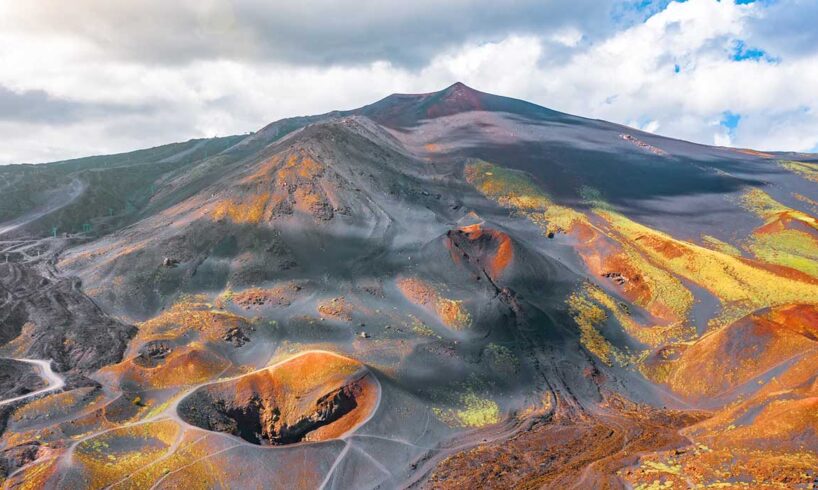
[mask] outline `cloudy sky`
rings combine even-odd
[[[814,0],[513,0],[419,0],[396,2],[384,0],[313,0],[306,2],[246,0],[27,0],[0,0],[0,164],[45,161],[130,150],[198,137],[244,133],[281,118],[358,107],[394,92],[429,92],[461,81],[479,90],[525,99],[560,111],[622,123],[661,134],[704,143],[774,150],[818,151],[818,3]]]

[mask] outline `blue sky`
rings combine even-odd
[[[480,90],[521,98],[561,111],[626,124],[644,130],[703,143],[777,150],[814,151],[818,148],[818,4],[815,0],[658,0],[512,0],[504,3],[491,0],[413,1],[359,0],[352,9],[344,0],[272,3],[260,0],[153,0],[108,2],[100,0],[40,0],[36,2],[0,2],[0,131],[3,135],[0,163],[36,162],[128,150],[197,137],[243,133],[284,117],[357,107],[394,92],[428,92],[460,80]]]

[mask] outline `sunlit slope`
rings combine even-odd
[[[715,410],[715,415],[686,432],[699,444],[679,457],[662,453],[646,456],[635,472],[628,471],[626,479],[634,483],[665,482],[671,488],[692,481],[705,485],[727,483],[719,469],[732,460],[733,475],[747,482],[782,482],[814,465],[815,432],[815,373],[805,367],[815,362],[818,321],[818,284],[811,273],[818,248],[814,240],[815,218],[808,213],[784,206],[759,189],[751,189],[740,195],[741,206],[765,220],[750,236],[731,245],[714,238],[699,245],[639,223],[603,201],[601,192],[585,187],[582,207],[571,208],[555,204],[528,175],[477,160],[466,167],[466,179],[489,198],[536,223],[549,238],[562,231],[571,242],[589,273],[589,283],[575,292],[567,301],[584,346],[605,364],[630,368],[693,403]],[[693,316],[693,305],[702,300],[702,293],[713,297],[721,305],[705,318]],[[609,327],[612,320],[633,343],[626,343]],[[754,256],[745,258],[737,247],[743,247]],[[647,314],[634,316],[634,306]]]

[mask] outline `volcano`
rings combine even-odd
[[[0,406],[0,475],[5,485],[45,488],[205,487],[392,488],[548,488],[809,488],[818,476],[818,220],[818,155],[708,147],[563,113],[456,84],[436,93],[392,95],[359,109],[279,120],[249,135],[196,140],[127,153],[45,164],[0,166],[0,352],[4,367],[0,391],[15,401]],[[38,393],[47,383],[25,360],[49,360],[65,387]]]

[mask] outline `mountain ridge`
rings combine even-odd
[[[183,142],[166,143],[154,147],[120,152],[111,154],[104,154],[38,163],[10,163],[4,167],[65,164],[95,158],[113,158],[139,152],[147,152],[152,150],[163,149],[176,145],[187,145],[204,141],[232,138],[250,139],[260,133],[274,132],[273,137],[282,137],[294,129],[329,118],[361,115],[369,117],[375,114],[374,121],[382,123],[386,121],[377,121],[378,114],[391,106],[391,102],[406,100],[416,104],[428,98],[445,98],[448,94],[462,92],[473,98],[486,97],[493,102],[487,104],[493,108],[487,109],[480,105],[468,105],[460,108],[459,112],[482,110],[502,112],[503,101],[507,101],[507,106],[528,107],[538,112],[582,120],[598,122],[622,128],[626,132],[630,132],[712,148],[721,148],[734,151],[748,151],[761,154],[782,155],[811,159],[818,159],[818,155],[809,153],[785,151],[772,151],[754,150],[746,148],[722,147],[692,142],[672,137],[648,132],[628,126],[596,118],[589,118],[561,112],[530,102],[512,97],[496,95],[474,89],[458,81],[441,90],[423,93],[392,93],[375,102],[354,109],[342,110],[333,110],[322,114],[285,117],[267,124],[250,134],[208,138],[204,137],[192,138]],[[279,126],[286,126],[281,130]]]

